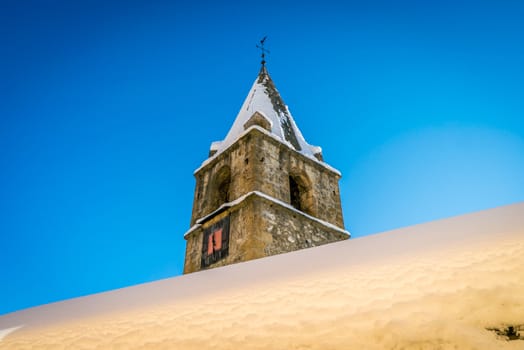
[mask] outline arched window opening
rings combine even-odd
[[[313,194],[310,183],[306,177],[302,176],[290,175],[289,178],[290,203],[293,207],[310,215],[314,215],[314,199]]]
[[[299,186],[295,180],[292,176],[289,176],[290,197],[290,204],[295,208],[299,210],[302,210],[300,200],[300,191]]]
[[[216,208],[223,204],[229,202],[230,198],[230,184],[231,180],[230,171],[228,167],[224,166],[217,173],[214,182],[215,192],[215,198],[214,202]]]
[[[228,179],[219,184],[218,193],[218,200],[220,203],[218,204],[227,203],[229,200],[229,190],[230,180]]]

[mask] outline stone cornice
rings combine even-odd
[[[221,206],[209,214],[201,218],[196,220],[196,224],[191,227],[184,235],[184,238],[197,229],[202,226],[202,224],[228,209],[232,210],[238,207],[252,197],[256,197],[264,199],[274,204],[278,205],[294,212],[327,228],[351,236],[350,232],[333,224],[310,215],[296,209],[289,204],[258,191],[252,191],[230,202],[222,204]]]
[[[275,136],[270,133],[266,130],[259,126],[254,125],[246,129],[236,141],[221,152],[217,154],[212,156],[204,161],[199,168],[196,169],[193,174],[196,176],[199,172],[211,166],[219,160],[226,153],[224,152],[237,145],[238,145],[239,141],[244,138],[253,133],[259,132],[275,143],[286,148],[291,152],[295,154],[302,159],[307,160],[311,164],[317,167],[321,167],[338,176],[341,177],[341,172],[324,162],[320,161],[313,157],[309,157],[299,152],[294,149],[289,145],[283,142]]]

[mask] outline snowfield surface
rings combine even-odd
[[[424,224],[375,235],[206,271],[20,311],[0,317],[0,349],[287,349],[524,349],[524,340],[507,341],[485,329],[524,325],[524,203]]]

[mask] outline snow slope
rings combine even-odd
[[[300,251],[164,280],[25,310],[0,317],[0,349],[330,349],[524,349],[524,340],[507,341],[485,329],[524,325],[524,203],[513,205]]]

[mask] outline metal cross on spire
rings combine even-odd
[[[258,45],[255,46],[261,50],[261,56],[262,60],[261,62],[262,66],[265,66],[266,61],[265,60],[265,53],[270,53],[264,46],[265,42],[267,38],[267,36],[264,36],[260,41],[260,45],[256,44]]]

